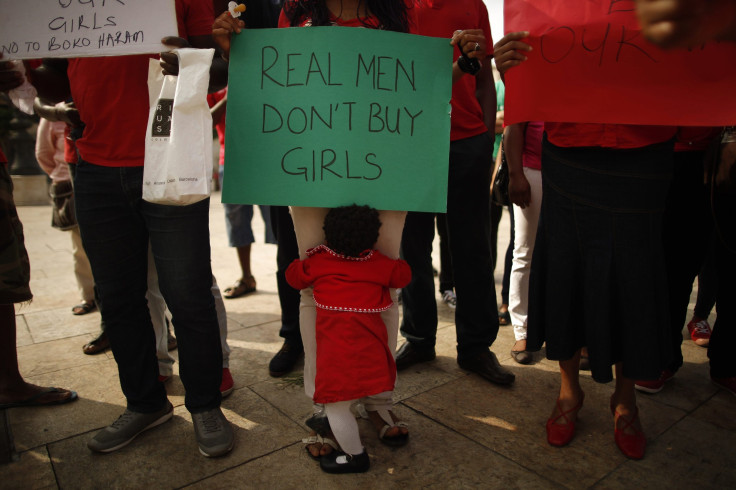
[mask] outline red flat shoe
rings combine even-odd
[[[614,418],[615,426],[615,441],[618,447],[625,456],[631,459],[642,459],[644,455],[646,446],[646,438],[642,430],[633,426],[639,416],[638,406],[632,419],[628,419],[618,412],[615,412]],[[621,429],[617,428],[619,419],[623,419],[624,423]],[[634,434],[628,434],[624,432],[629,428],[635,432]]]
[[[570,443],[574,436],[575,432],[575,425],[577,417],[577,412],[582,408],[584,397],[584,393],[579,403],[569,410],[563,411],[560,405],[560,399],[557,400],[557,407],[561,414],[554,418],[549,418],[546,424],[547,439],[549,444],[554,446],[561,447]],[[572,420],[567,416],[575,411],[576,419]],[[560,424],[556,423],[560,418],[564,418],[565,424]]]

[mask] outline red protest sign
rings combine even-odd
[[[693,126],[722,126],[736,124],[736,43],[712,43],[687,50],[664,51],[650,43],[642,36],[635,15],[635,2],[631,0],[505,0],[505,32],[530,31],[530,37],[526,40],[534,49],[527,54],[528,60],[506,73],[505,122],[544,121]]]

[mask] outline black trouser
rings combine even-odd
[[[285,278],[285,271],[293,260],[299,258],[297,243],[293,223],[287,206],[271,206],[271,219],[273,228],[277,241],[277,285],[282,317],[282,324],[279,335],[288,342],[295,345],[302,345],[299,323],[299,314],[300,292],[289,285]]]
[[[491,158],[493,141],[486,133],[477,136],[452,142],[450,148],[447,213],[448,236],[457,301],[455,314],[458,360],[471,358],[489,347],[495,339],[498,331],[498,323],[490,246],[489,190],[493,162]],[[402,255],[412,268],[412,282],[402,290],[403,318],[400,333],[419,349],[433,349],[436,341],[437,317],[431,254],[434,231],[434,213],[409,212],[407,217],[402,240]]]
[[[668,279],[670,310],[672,362],[668,368],[675,373],[683,364],[681,346],[683,338],[682,330],[687,318],[688,307],[693,283],[701,267],[712,236],[712,221],[707,187],[703,182],[704,151],[675,152],[675,159],[672,182],[666,204],[663,227],[663,240]]]

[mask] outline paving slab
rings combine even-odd
[[[6,490],[19,490],[36,489],[41,490],[58,488],[51,459],[45,446],[32,450],[23,452],[19,460],[10,464],[0,465],[0,486]]]
[[[649,443],[644,461],[628,461],[613,444],[613,421],[607,406],[613,384],[596,384],[586,372],[580,374],[586,397],[574,441],[566,448],[552,448],[546,442],[544,426],[559,389],[559,364],[544,358],[544,351],[536,353],[533,365],[516,365],[509,353],[514,341],[513,328],[501,327],[492,348],[500,362],[515,373],[518,381],[511,387],[499,387],[459,368],[456,362],[455,312],[436,297],[438,305],[437,359],[398,373],[395,413],[410,424],[411,440],[404,448],[390,448],[380,443],[370,420],[358,420],[361,438],[371,457],[372,467],[367,474],[338,476],[324,474],[306,452],[301,440],[308,434],[304,422],[312,410],[312,403],[304,394],[301,361],[290,375],[275,379],[268,375],[268,362],[282,345],[276,279],[275,246],[262,243],[263,225],[258,212],[252,223],[257,240],[251,253],[257,293],[226,302],[235,392],[221,406],[238,431],[236,449],[226,457],[207,460],[198,453],[189,415],[183,405],[185,390],[178,376],[179,363],[165,389],[176,410],[172,421],[145,433],[128,446],[111,455],[93,455],[86,447],[87,440],[121,414],[125,405],[112,352],[86,357],[80,347],[99,333],[99,313],[76,317],[69,310],[79,299],[72,274],[70,234],[50,228],[50,207],[19,207],[31,260],[34,302],[16,307],[17,347],[21,372],[32,383],[75,389],[81,398],[68,406],[8,409],[20,461],[0,466],[0,488],[346,488],[590,488],[735,488],[736,398],[710,383],[706,350],[694,344],[683,329],[684,366],[659,395],[638,395],[642,421]],[[219,193],[214,193],[210,218],[213,271],[223,290],[240,275],[235,249],[228,247]],[[497,241],[502,252],[509,240],[506,210]],[[503,268],[500,264],[494,273],[499,303]],[[432,259],[439,268],[437,241]]]
[[[223,405],[223,411],[234,427],[236,434],[236,445],[228,456],[220,458],[204,458],[199,454],[189,413],[182,407],[176,407],[172,420],[142,434],[126,447],[110,454],[94,454],[86,446],[87,434],[48,445],[60,487],[70,488],[177,488],[208,477],[275,451],[297,440],[303,433],[300,427],[281,414],[272,406],[248,390],[237,390]],[[79,472],[80,468],[87,468],[91,470]]]
[[[418,414],[399,406],[396,412],[411,425],[413,432],[407,447],[391,448],[378,443],[369,421],[361,420],[359,425],[363,442],[371,459],[371,469],[368,473],[348,475],[325,475],[299,444],[268,455],[260,460],[229,470],[195,484],[193,488],[235,488],[245,486],[252,488],[274,487],[281,488],[451,488],[555,488],[554,484],[543,478],[529,472],[514,463],[460,434],[454,432]]]

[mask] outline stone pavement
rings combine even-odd
[[[131,445],[108,455],[91,454],[84,443],[99,429],[112,422],[125,408],[112,353],[84,356],[80,347],[95,336],[100,325],[98,312],[76,318],[69,310],[78,300],[72,268],[70,235],[51,228],[49,206],[19,207],[32,266],[33,303],[16,308],[20,368],[26,379],[36,384],[61,386],[79,391],[79,401],[58,407],[13,409],[7,410],[20,460],[0,467],[0,488],[347,488],[469,488],[736,488],[736,399],[709,383],[706,350],[686,340],[683,345],[686,365],[659,395],[639,395],[640,414],[650,444],[644,461],[628,461],[613,444],[613,421],[607,406],[612,387],[595,383],[586,373],[581,376],[587,400],[579,419],[576,438],[567,448],[553,448],[546,443],[544,426],[559,388],[557,366],[539,354],[535,365],[519,366],[510,357],[513,329],[502,327],[493,348],[502,362],[518,375],[511,388],[498,387],[462,370],[455,363],[454,311],[439,303],[440,323],[436,360],[399,374],[396,412],[411,425],[410,443],[401,449],[381,445],[368,420],[359,420],[362,438],[371,456],[372,469],[366,474],[342,476],[323,474],[301,445],[312,403],[303,395],[301,369],[279,380],[269,377],[266,364],[282,344],[278,334],[280,314],[275,279],[275,246],[263,244],[263,224],[256,212],[254,227],[258,241],[253,248],[253,270],[259,285],[257,293],[227,302],[232,368],[236,390],[223,403],[224,412],[236,428],[237,445],[228,457],[205,459],[197,450],[189,415],[183,405],[183,387],[177,375],[166,386],[176,413],[172,421],[139,436]],[[222,289],[238,278],[236,253],[227,247],[222,208],[215,193],[211,210],[212,263]],[[499,244],[502,251],[508,239],[508,225],[504,219]],[[495,278],[500,285],[500,266]]]

